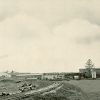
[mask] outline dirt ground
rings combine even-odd
[[[62,88],[58,91],[57,92],[57,93],[62,95],[62,94],[61,90],[62,92],[65,88],[66,89],[72,88],[72,92],[71,90],[70,93],[73,92],[75,92],[77,90],[78,91],[80,91],[80,89],[86,93],[90,99],[91,100],[100,100],[100,80],[73,80],[69,81],[65,81],[63,82],[67,84],[62,87],[64,88]],[[9,93],[13,92],[11,93],[16,92],[20,91],[18,90],[19,86],[20,86],[25,82],[34,84],[38,86],[38,90],[40,88],[46,87],[56,82],[54,81],[45,81],[39,80],[35,81],[37,80],[32,81],[34,80],[26,81],[18,82],[18,83],[14,80],[8,80],[10,81],[6,80],[8,81],[0,81],[0,93],[5,92],[11,92]],[[32,99],[33,97],[37,98],[36,96],[32,95],[29,97],[27,99],[25,96],[25,98],[21,98],[21,99],[18,97],[24,97],[23,95],[24,94],[18,94],[16,95],[8,96],[7,98],[5,97],[1,98],[3,97],[0,97],[0,100],[28,100],[28,99],[29,98],[29,100],[34,100],[36,99]],[[49,98],[45,96],[46,98],[42,97],[43,99],[43,100],[47,100],[47,99],[48,98],[48,100],[50,99],[51,98]],[[40,100],[41,99],[42,100],[41,97],[39,97],[40,95],[37,97],[39,98],[41,98],[37,100]],[[62,97],[64,100],[68,100],[66,99]],[[75,86],[76,88],[77,86],[76,90],[75,91]],[[20,99],[15,99],[18,98]],[[61,100],[63,99],[58,99]],[[89,100],[88,98],[87,100]],[[73,85],[70,85],[71,84]]]
[[[59,81],[55,81],[53,82],[53,81],[39,81],[37,82],[38,85],[40,84],[41,85],[40,87],[42,88],[39,88],[35,90],[30,90],[31,91],[21,92],[22,93],[12,94],[12,95],[3,95],[3,96],[0,96],[0,100],[90,100],[87,98],[87,95],[81,89],[76,86],[72,85],[68,83],[62,82],[61,81],[59,82]],[[6,88],[8,88],[9,86],[7,87],[6,85]],[[41,86],[43,86],[43,87],[41,87]],[[13,83],[14,84],[14,83]],[[41,85],[42,84],[42,85]],[[13,85],[14,86],[14,85]]]

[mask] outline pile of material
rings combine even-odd
[[[29,91],[25,92],[22,92],[18,94],[11,95],[6,97],[6,96],[0,99],[1,100],[89,100],[86,94],[79,88],[73,85],[66,83],[55,83],[53,84],[43,88]]]

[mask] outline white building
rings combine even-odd
[[[42,75],[42,79],[51,79],[49,80],[58,79],[64,79],[64,74],[62,73],[45,73]]]
[[[95,69],[91,69],[92,78],[95,79],[96,79],[96,70]]]
[[[10,78],[12,76],[8,73],[4,72],[0,72],[0,77]]]

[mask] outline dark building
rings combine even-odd
[[[100,68],[92,68],[91,71],[91,76],[92,77],[88,77],[88,72],[89,74],[88,69],[79,69],[79,73],[81,73],[82,77],[85,78],[92,78],[94,75],[96,79],[97,78],[100,78]]]

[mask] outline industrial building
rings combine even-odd
[[[100,68],[92,68],[91,71],[91,77],[89,78],[100,78]],[[89,73],[88,69],[79,69],[79,73],[81,73],[82,74],[84,78],[88,78],[88,73]]]

